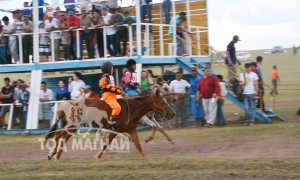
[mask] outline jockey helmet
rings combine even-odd
[[[113,66],[113,64],[112,63],[107,61],[108,62],[104,62],[101,67],[102,72],[105,73],[110,73],[111,69]]]

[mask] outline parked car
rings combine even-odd
[[[237,51],[236,56],[239,61],[250,61],[251,55],[250,53],[244,52],[238,52]]]
[[[277,53],[283,53],[284,52],[284,48],[283,50],[282,46],[275,46],[275,47],[271,49],[271,52],[272,54]]]

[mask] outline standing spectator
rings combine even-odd
[[[97,47],[100,58],[103,57],[104,57],[104,49],[103,30],[102,28],[98,28],[102,26],[101,24],[103,20],[101,16],[100,17],[100,12],[98,11],[94,11],[93,14],[93,20],[92,27],[96,29],[97,43]]]
[[[13,13],[14,23],[13,23],[15,27],[15,33],[23,33],[24,29],[24,23],[21,19],[21,15],[20,10],[16,10],[11,13]],[[17,43],[16,47],[18,48],[19,46],[19,42],[20,44],[18,37],[17,39]],[[18,57],[20,57],[19,54],[21,50],[22,49],[17,49],[18,55]],[[17,63],[16,61],[15,63]]]
[[[63,11],[62,13],[60,7],[58,7],[57,6],[56,11],[54,14],[54,18],[58,20],[59,21],[61,16],[63,13]]]
[[[199,103],[199,107],[197,104],[197,92],[198,84],[200,79],[200,75],[198,74],[197,69],[196,67],[193,67],[191,71],[191,76],[190,83],[191,87],[189,92],[191,109],[192,111],[192,115],[196,122],[196,125],[199,126],[204,126],[206,122],[205,121],[204,116],[204,112],[202,102]]]
[[[136,71],[136,61],[132,59],[131,59],[126,62],[126,64],[127,70],[124,75],[123,80],[124,78],[125,87],[125,91],[129,96],[133,97],[137,96],[140,88],[140,86],[137,80],[137,75],[135,71]]]
[[[43,7],[42,7],[40,8],[39,9],[39,21],[43,21],[44,20],[44,16]],[[38,6],[44,6],[44,0],[38,0]],[[33,7],[33,2],[32,0],[30,7]]]
[[[46,32],[45,28],[44,28],[45,26],[43,21],[39,21],[39,48],[40,60],[41,62],[45,62],[48,61],[48,58],[50,54],[49,44],[50,42],[49,36]]]
[[[26,89],[26,85],[24,84],[22,84],[20,85],[21,89],[19,93],[19,103],[23,104],[22,105],[23,119],[24,119],[23,122],[25,123],[21,124],[22,125],[21,129],[25,129],[26,128],[27,116],[28,108],[28,104],[30,96],[30,92]]]
[[[187,110],[188,107],[187,102],[187,96],[189,89],[191,86],[187,81],[182,79],[182,73],[178,72],[176,74],[176,79],[171,82],[170,85],[171,90],[177,95],[177,100],[174,108],[176,115],[174,120],[176,121],[174,122],[177,129],[178,128],[185,127],[186,125],[186,120],[188,119]]]
[[[229,43],[227,47],[225,63],[226,63],[227,67],[230,71],[228,71],[228,78],[229,78],[228,82],[231,83],[231,82],[235,77],[237,72],[236,68],[236,64],[237,62],[240,66],[241,65],[240,61],[237,59],[236,54],[235,44],[239,41],[241,40],[239,38],[236,34],[233,38],[233,40]]]
[[[96,89],[93,87],[90,88],[90,93],[88,97],[88,98],[92,99],[96,99],[99,100],[100,98],[98,94],[96,93]]]
[[[4,25],[3,30],[4,30],[4,34],[8,34],[9,36],[9,44],[8,42],[9,46],[10,52],[15,63],[17,63],[19,61],[18,54],[17,44],[17,40],[16,36],[10,34],[16,33],[15,32],[15,28],[13,24],[14,23],[9,22],[9,18],[6,16],[5,16],[1,19],[4,21]]]
[[[134,23],[136,23],[136,18],[134,16],[130,16],[130,15],[129,11],[125,11],[124,14],[123,22],[124,24],[128,24],[130,26]],[[134,48],[136,46],[135,41],[136,43],[136,25],[133,25],[132,28],[133,44]],[[127,54],[123,54],[124,56]]]
[[[298,48],[294,45],[293,48],[293,54],[294,56],[297,55]]]
[[[71,99],[70,95],[70,91],[69,93],[67,86],[66,88],[66,83],[62,80],[60,80],[58,85],[59,87],[56,92],[56,100],[58,101],[65,100],[69,100]]]
[[[259,100],[256,107],[259,109],[261,108],[263,113],[265,112],[265,106],[263,97],[264,93],[264,90],[262,82],[262,76],[258,70],[258,64],[256,62],[252,62],[250,63],[251,65],[251,71],[257,74],[258,78],[258,94]]]
[[[116,39],[117,49],[116,56],[121,56],[126,55],[127,50],[128,34],[128,30],[126,26],[121,26],[124,24],[123,19],[124,19],[123,15],[118,12],[118,10],[113,10],[112,13],[112,23],[117,29]],[[121,53],[121,48],[120,44],[122,40],[123,44],[123,50]]]
[[[141,74],[141,88],[142,90],[146,90],[150,88],[150,85],[148,77],[148,74],[144,69]]]
[[[44,6],[46,6],[46,9],[44,13],[44,21],[47,21],[50,17],[48,15],[49,12],[52,12],[52,10],[51,6],[50,8],[48,3],[44,3]],[[52,19],[54,17],[53,12],[52,14]]]
[[[172,5],[172,4],[171,0],[164,0],[163,3],[164,12],[166,20],[166,24],[170,24],[171,18],[170,17],[170,13]]]
[[[58,32],[51,32],[58,30],[58,20],[54,18],[54,16],[52,12],[48,12],[47,14],[48,18],[49,19],[45,21],[45,28],[47,32],[50,32],[50,38],[53,39],[54,45],[54,53],[56,54],[52,54],[52,59],[53,57],[55,61],[59,61],[60,59],[60,51],[59,46],[60,48],[61,37]]]
[[[245,126],[252,126],[254,123],[256,111],[256,101],[258,98],[257,93],[258,95],[258,78],[257,74],[251,71],[251,65],[250,63],[246,63],[245,66],[245,72],[240,74],[240,85],[244,86],[244,90],[243,95],[244,93],[245,112],[246,116],[245,121]]]
[[[109,27],[105,28],[105,29],[107,40],[107,49],[112,57],[114,57],[116,54],[117,47],[116,38],[116,32],[117,32],[115,27]],[[107,8],[103,8],[101,12],[103,20],[103,24],[104,26],[108,26],[112,25],[112,14],[107,11]],[[111,45],[113,46],[113,50],[111,49]]]
[[[142,0],[140,1],[141,3],[141,19],[142,23],[145,23],[146,14],[147,15],[148,21],[148,23],[152,23],[152,10],[151,12],[152,6],[152,0]]]
[[[94,52],[95,54],[95,50],[93,44],[94,31],[87,28],[91,27],[92,20],[91,16],[87,14],[87,12],[85,8],[82,8],[81,11],[80,22],[81,20],[81,28],[83,28],[85,30],[83,34],[83,40],[85,40],[86,48],[88,52],[88,58],[90,59],[94,59],[95,57]]]
[[[74,13],[75,9],[75,4],[71,4],[69,5],[65,5],[66,12],[73,11]],[[75,3],[75,0],[64,0],[64,4],[71,3]]]
[[[257,66],[257,70],[259,75],[260,75],[259,79],[258,86],[260,90],[259,97],[263,107],[262,108],[265,113],[264,95],[264,85],[263,72],[262,70],[263,58],[262,56],[258,56],[256,60]],[[261,108],[260,106],[262,105],[259,103],[258,102],[257,108]]]
[[[23,49],[23,63],[30,63],[30,58],[29,60],[30,55],[33,55],[33,35],[24,35],[22,39]],[[25,15],[24,17],[23,15],[23,22],[24,20],[23,29],[24,33],[31,33],[33,32],[33,28],[34,26],[32,21],[30,21],[29,16]]]
[[[68,15],[67,22],[68,27],[70,27],[70,29],[68,30],[72,31],[72,40],[73,58],[74,60],[78,59],[82,59],[83,53],[83,30],[79,31],[79,50],[77,48],[77,32],[74,30],[80,27],[80,20],[78,16],[74,15],[74,12],[72,11],[68,11]],[[77,51],[79,51],[79,56],[78,58],[77,56]]]
[[[14,95],[13,93],[14,101],[14,102],[18,104],[18,105],[15,106],[13,116],[13,122],[16,122],[16,119],[14,118],[18,117],[20,121],[21,122],[22,122],[21,119],[23,119],[23,115],[20,114],[23,114],[22,106],[23,105],[19,104],[19,96],[21,89],[21,84],[25,83],[24,82],[23,80],[19,79],[16,82],[15,84],[13,80],[14,91]]]
[[[200,105],[200,98],[202,98],[203,105],[205,113],[205,117],[206,121],[207,122],[206,127],[210,128],[214,125],[216,117],[217,109],[217,96],[220,95],[220,88],[218,80],[215,76],[212,76],[210,68],[205,68],[204,72],[204,76],[200,79],[198,86],[197,97],[197,104]]]
[[[273,87],[272,91],[270,92],[271,96],[273,93],[277,93],[275,94],[278,95],[277,84],[280,83],[280,79],[278,71],[277,66],[273,66],[273,70],[271,72],[271,76]]]
[[[120,8],[118,4],[118,0],[109,0],[108,3],[108,5],[110,13],[113,13],[115,10],[118,11],[120,10]],[[121,0],[121,4],[122,2],[122,0]]]
[[[6,45],[8,41],[7,42],[7,38],[8,37],[4,36],[3,29],[3,25],[0,25],[0,64],[7,64],[6,58],[5,55],[6,49]]]
[[[44,82],[41,82],[40,98],[40,102],[49,102],[54,100],[53,92],[52,90],[47,88],[47,83],[43,81]]]
[[[218,96],[217,105],[218,106],[217,109],[217,125],[221,127],[227,125],[227,123],[223,110],[224,103],[226,94],[227,94],[227,91],[226,86],[224,82],[221,81],[223,81],[223,77],[224,76],[220,75],[215,76],[218,78],[220,87],[220,95]]]
[[[24,15],[29,16],[30,16],[31,12],[31,10],[26,8],[29,8],[29,4],[26,0],[23,5],[23,7],[26,9],[22,9],[21,12],[21,17],[26,16]]]
[[[5,79],[4,77],[4,85],[6,85],[2,88],[1,93],[2,104],[12,104],[14,101],[13,97],[14,91],[14,87],[10,85],[10,80],[7,76]],[[4,106],[1,108],[0,119],[0,120],[2,127],[3,130],[6,130],[5,119],[4,119],[6,114],[10,111],[10,106]]]
[[[64,30],[68,29],[66,18],[66,14],[65,13],[61,13],[60,18],[58,24],[58,29],[62,31],[61,32],[60,34],[62,38],[61,39],[61,43],[63,47],[64,51],[64,59],[66,60],[70,60],[70,52],[71,40],[71,36],[70,32]]]
[[[186,21],[186,13],[184,12],[180,12],[179,15],[177,15],[171,19],[170,24],[171,26],[169,28],[169,35],[172,40],[173,38],[173,34],[175,33],[177,33],[175,34],[182,38],[181,39],[177,37],[176,39],[177,43],[177,55],[180,56],[185,56],[187,55],[185,51],[185,47],[184,43],[182,39],[184,39],[184,34],[182,33],[186,33],[190,35],[191,33],[186,30],[182,23]],[[176,32],[174,32],[174,23],[176,23]]]
[[[86,86],[85,82],[83,81],[82,80],[82,74],[78,72],[75,72],[73,77],[73,81],[71,80],[69,80],[69,84],[68,88],[70,93],[71,93],[71,99],[73,100],[77,99],[80,94],[81,94],[80,89]]]

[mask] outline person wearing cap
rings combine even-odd
[[[148,23],[152,23],[152,0],[143,0],[139,1],[141,2],[141,19],[142,23],[145,23],[145,19],[147,15],[148,21]]]
[[[228,82],[231,83],[231,82],[236,76],[237,71],[236,68],[236,64],[237,62],[240,66],[241,65],[240,61],[237,59],[236,54],[235,44],[239,41],[240,41],[239,37],[236,35],[235,35],[230,43],[228,44],[226,54],[225,62],[227,66],[228,70],[229,68],[228,74],[228,78],[229,78]]]
[[[198,107],[197,104],[197,90],[199,81],[201,77],[200,76],[196,67],[192,67],[191,72],[190,86],[191,85],[189,92],[189,96],[191,108],[193,118],[195,119],[197,127],[198,126],[204,126],[206,122],[205,121],[204,116],[204,112],[202,104],[202,102],[201,101]]]
[[[6,16],[5,15],[2,19],[3,23],[4,21],[3,31],[4,29],[4,34],[9,35],[9,40],[8,44],[11,55],[14,60],[15,63],[19,61],[17,45],[17,39],[15,35],[10,35],[14,33],[15,33],[15,25],[14,27],[13,23],[9,22],[9,18]]]
[[[82,29],[83,27],[84,31],[83,36],[83,40],[85,40],[87,52],[88,52],[88,58],[90,59],[94,59],[95,57],[95,50],[93,44],[94,31],[87,28],[90,28],[92,23],[92,19],[90,15],[88,13],[87,9],[84,7],[81,8],[80,25]]]
[[[105,102],[109,105],[112,110],[111,116],[110,117],[108,121],[108,128],[111,130],[115,130],[114,126],[118,119],[118,117],[121,111],[121,107],[117,100],[117,95],[120,94],[124,95],[125,94],[122,90],[121,88],[117,87],[114,83],[114,81],[111,81],[111,77],[113,73],[114,69],[113,68],[113,64],[109,62],[104,62],[101,67],[101,69],[103,73],[103,75],[99,83],[99,86],[102,88],[103,92],[102,97]]]
[[[30,8],[29,7],[29,4],[26,0],[23,5],[23,7],[26,9],[22,9],[21,11],[21,15],[22,17],[26,15],[29,16],[30,16],[31,12],[31,10],[26,8]]]
[[[30,55],[33,55],[33,35],[24,35],[23,37],[22,35],[23,53],[23,63],[28,63],[30,62],[30,58],[29,60]],[[29,16],[26,15],[22,17],[24,23],[23,26],[23,32],[26,33],[32,33],[33,31],[34,26],[32,21],[30,21]]]
[[[213,127],[213,126],[215,122],[217,110],[217,99],[219,94],[220,96],[220,88],[218,79],[214,76],[212,75],[211,70],[210,68],[206,67],[204,71],[204,75],[200,80],[198,85],[197,94],[197,105],[199,106],[202,99],[202,101],[205,114],[206,123],[205,127],[209,128]]]
[[[239,81],[240,79],[240,85],[244,87],[243,90],[244,97],[245,111],[245,126],[251,126],[254,124],[256,112],[256,100],[259,98],[258,93],[258,79],[259,79],[257,74],[251,71],[251,65],[250,63],[246,63],[245,66],[245,72],[241,73],[240,76]]]
[[[137,79],[136,67],[136,61],[132,59],[131,59],[126,62],[127,71],[126,69],[126,71],[123,78],[125,86],[125,91],[129,96],[133,97],[137,96],[139,92],[140,86]]]
[[[83,33],[84,33],[81,29],[79,32],[79,37],[77,37],[77,31],[76,33],[75,29],[80,28],[80,18],[74,14],[74,11],[68,11],[67,24],[71,32],[72,38],[72,51],[74,53],[70,56],[73,56],[73,60],[80,59],[82,59],[83,55]],[[79,38],[79,49],[77,49],[77,38]],[[79,57],[77,57],[77,51],[79,51]]]
[[[18,102],[19,103],[21,104],[23,116],[23,120],[20,125],[21,125],[21,129],[26,129],[27,116],[28,108],[28,104],[30,96],[30,93],[28,89],[27,88],[26,84],[22,83],[20,86]]]
[[[8,41],[6,36],[4,36],[3,29],[3,25],[0,24],[0,64],[7,64],[6,57],[5,58],[6,50],[6,45]]]
[[[107,49],[112,57],[114,57],[116,55],[117,51],[117,42],[116,37],[117,29],[114,27],[106,27],[105,29],[107,40]],[[112,20],[112,14],[108,12],[108,10],[107,8],[103,8],[101,11],[102,16],[103,20],[102,25],[105,26],[109,26],[113,25]],[[113,47],[113,49],[111,49],[111,44]]]
[[[47,14],[48,20],[45,21],[45,27],[46,31],[50,33],[50,38],[53,38],[54,40],[54,56],[52,53],[52,59],[53,57],[55,61],[59,61],[60,59],[60,53],[59,46],[60,48],[61,37],[58,32],[51,33],[52,31],[54,31],[58,30],[58,20],[54,18],[54,16],[53,12],[48,12]]]

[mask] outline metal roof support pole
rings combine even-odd
[[[141,7],[140,9],[141,0],[136,0],[135,10],[136,14],[136,32],[137,36],[136,39],[136,43],[137,57],[138,55],[137,62],[137,66],[136,70],[137,74],[137,79],[139,83],[141,83],[141,79],[142,63],[141,65],[142,57],[142,47],[143,49],[142,43],[142,39],[141,22]]]
[[[191,31],[191,17],[190,8],[190,4],[189,0],[186,0],[186,4],[187,18],[187,26],[188,26],[187,28],[190,33]],[[192,55],[192,47],[190,46],[188,46],[188,54],[191,55]],[[189,36],[187,36],[187,41],[188,39],[189,44],[192,44],[191,37]]]

